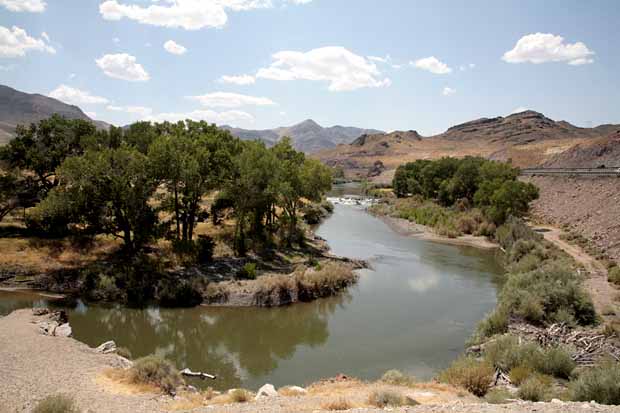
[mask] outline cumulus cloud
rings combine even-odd
[[[178,55],[182,55],[186,53],[187,49],[183,46],[179,44],[172,40],[169,40],[165,42],[163,46],[165,50],[172,54]]]
[[[45,11],[46,6],[46,2],[42,0],[0,0],[0,5],[3,6],[10,11],[17,12],[34,12],[39,13]]]
[[[109,100],[103,97],[93,95],[89,92],[61,84],[47,95],[51,97],[72,105],[97,104],[105,104],[109,103]]]
[[[243,75],[229,76],[225,75],[220,77],[219,82],[222,83],[227,83],[239,85],[245,85],[254,84],[255,82],[255,77],[251,75],[247,75]]]
[[[187,96],[188,99],[197,101],[205,107],[216,107],[231,108],[245,106],[262,106],[273,105],[276,103],[266,97],[258,97],[226,92],[216,92],[197,96]]]
[[[469,69],[470,70],[475,68],[477,66],[473,63],[469,63],[468,65],[463,65],[459,66],[460,71],[465,71]]]
[[[452,69],[446,64],[442,62],[433,56],[420,59],[410,63],[411,65],[419,69],[425,70],[435,74],[447,74],[452,72]]]
[[[107,54],[96,60],[97,66],[101,68],[106,75],[113,78],[129,81],[148,81],[150,77],[146,70],[139,64],[134,56],[124,53],[119,54]]]
[[[447,87],[447,86],[443,88],[442,93],[443,96],[450,96],[456,93],[456,89],[449,87]]]
[[[502,60],[511,63],[530,63],[539,64],[549,62],[566,62],[571,65],[576,65],[589,64],[594,62],[591,56],[595,54],[583,42],[569,43],[565,43],[563,37],[548,33],[536,33],[524,36],[517,42],[513,49],[504,53]]]
[[[25,30],[15,26],[10,29],[0,25],[0,57],[5,58],[11,58],[22,57],[31,51],[37,51],[55,54],[56,50],[47,43],[46,36],[42,38],[36,38],[29,36]]]
[[[123,112],[134,116],[140,119],[145,118],[151,115],[153,111],[150,107],[136,106],[118,106],[110,105],[105,108],[108,110],[118,112]]]
[[[204,28],[219,28],[224,26],[228,19],[227,10],[234,11],[244,11],[263,8],[272,8],[278,2],[297,4],[306,4],[311,0],[176,0],[154,1],[152,3],[165,3],[145,6],[138,4],[129,4],[121,0],[107,0],[100,4],[99,10],[104,19],[111,20],[119,20],[126,18],[144,24],[174,28],[180,28],[188,30],[198,30]]]
[[[268,67],[259,69],[256,75],[257,78],[261,78],[281,81],[300,80],[325,81],[329,82],[328,91],[348,91],[368,87],[388,87],[391,83],[389,78],[379,79],[381,74],[375,64],[367,58],[357,55],[342,47],[323,47],[306,52],[288,51],[281,51],[273,55],[274,62]]]
[[[219,124],[241,122],[254,122],[254,117],[248,113],[242,111],[234,110],[221,112],[217,112],[212,110],[196,110],[191,112],[179,113],[161,113],[143,118],[146,120],[156,122],[162,122],[164,121],[175,122],[188,119],[199,121],[203,120],[209,122]]]

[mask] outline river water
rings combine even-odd
[[[495,306],[497,289],[494,275],[502,273],[493,252],[425,241],[399,235],[379,219],[354,206],[336,205],[334,212],[315,232],[326,239],[335,254],[369,260],[372,269],[362,271],[359,283],[340,296],[281,308],[219,308],[165,309],[161,308],[133,309],[120,306],[87,305],[80,302],[68,310],[75,338],[93,347],[113,338],[119,346],[128,348],[135,358],[158,352],[181,368],[185,367],[218,375],[218,379],[208,384],[221,389],[241,386],[255,389],[268,382],[278,386],[289,384],[305,385],[318,379],[342,373],[366,379],[375,379],[388,369],[398,369],[422,379],[430,378],[457,357],[478,321]],[[49,305],[49,301],[33,294],[0,292],[0,314],[6,314],[15,308]]]

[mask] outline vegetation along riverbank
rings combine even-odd
[[[357,280],[353,270],[365,264],[331,256],[325,243],[311,232],[310,225],[320,222],[333,208],[323,197],[331,187],[331,170],[294,149],[286,138],[269,148],[259,141],[242,141],[223,130],[204,122],[160,123],[138,122],[128,127],[97,130],[91,122],[54,116],[36,124],[18,128],[14,139],[0,151],[1,168],[0,177],[0,242],[3,252],[0,261],[0,281],[4,287],[28,287],[96,300],[116,301],[137,304],[155,301],[167,306],[193,306],[201,303],[224,305],[281,305],[335,294]]]
[[[600,285],[598,266],[582,258],[588,254],[580,250],[576,253],[550,236],[546,238],[521,219],[528,214],[530,202],[537,198],[538,192],[534,184],[517,181],[518,171],[509,165],[477,158],[452,159],[444,158],[434,161],[418,161],[398,167],[393,181],[394,197],[385,191],[377,191],[383,201],[370,209],[378,215],[387,215],[389,219],[405,220],[431,228],[438,236],[458,240],[464,236],[485,236],[502,248],[506,270],[496,309],[480,322],[467,353],[439,376],[440,381],[467,388],[472,393],[492,399],[517,397],[535,402],[553,399],[596,400],[601,403],[616,404],[620,403],[620,392],[615,384],[620,376],[620,344],[618,336],[617,302],[603,301],[600,296],[614,294],[610,284]],[[610,281],[614,281],[616,265],[608,263]]]

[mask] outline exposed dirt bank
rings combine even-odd
[[[379,215],[377,216],[386,223],[394,231],[402,235],[410,236],[424,240],[455,245],[462,245],[485,249],[495,249],[500,247],[496,243],[489,241],[487,237],[468,235],[463,235],[455,238],[451,238],[439,235],[433,232],[431,228],[404,219]]]
[[[540,198],[533,203],[532,214],[539,220],[544,223],[562,227],[566,227],[592,241],[598,248],[612,257],[616,262],[620,262],[620,179],[616,178],[560,177],[530,177],[522,179],[533,183],[540,188]]]
[[[410,386],[396,386],[383,383],[367,383],[342,377],[317,383],[308,387],[303,394],[296,395],[280,390],[278,395],[240,404],[232,404],[226,394],[207,400],[202,394],[184,393],[174,398],[151,392],[147,388],[133,389],[121,385],[106,377],[106,369],[119,368],[122,364],[121,359],[113,354],[104,355],[73,339],[41,335],[35,322],[38,318],[29,310],[18,310],[0,320],[0,410],[4,412],[30,412],[38,401],[51,394],[62,393],[73,396],[82,412],[103,413],[137,413],[179,411],[200,413],[215,412],[299,412],[328,411],[331,403],[345,401],[353,412],[383,412],[383,409],[368,407],[368,395],[375,390],[390,390],[412,398],[422,404],[414,407],[396,408],[392,410],[424,413],[453,411],[494,413],[505,412],[528,412],[535,411],[544,413],[603,412],[619,412],[620,408],[587,403],[536,403],[518,402],[502,405],[489,405],[461,390],[434,383],[421,383]]]

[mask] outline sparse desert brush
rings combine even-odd
[[[75,402],[70,396],[59,394],[48,396],[39,402],[35,408],[34,407],[33,413],[79,413],[80,411]]]
[[[501,308],[497,308],[490,314],[486,318],[479,322],[477,327],[476,334],[478,339],[483,339],[487,337],[491,337],[498,334],[505,334],[508,330],[508,325],[509,319],[507,311]]]
[[[127,359],[131,360],[132,358],[132,354],[130,350],[125,347],[118,347],[116,351],[116,354]]]
[[[523,382],[520,387],[518,391],[518,395],[521,399],[535,402],[544,401],[547,399],[547,395],[549,390],[549,381],[538,375],[534,375]]]
[[[508,399],[510,399],[514,396],[507,390],[503,388],[495,387],[488,392],[485,396],[485,402],[492,404],[503,404],[508,403]]]
[[[128,376],[131,383],[138,384],[148,384],[153,385],[168,393],[172,393],[179,386],[184,383],[179,373],[171,363],[158,356],[153,355],[141,358],[135,361],[134,365],[128,370]]]
[[[524,366],[516,366],[510,370],[509,375],[510,380],[513,385],[519,386],[534,373],[530,367]]]
[[[620,364],[613,361],[606,361],[599,365],[585,371],[580,374],[577,380],[571,383],[571,391],[573,400],[578,401],[588,401],[593,400],[599,403],[604,404],[616,405],[620,404],[620,369]]]
[[[386,390],[375,390],[369,395],[368,402],[370,405],[382,408],[388,407],[397,407],[406,405],[411,406],[419,404],[418,402],[413,399],[402,394],[394,391]]]
[[[351,403],[346,399],[342,397],[337,399],[326,402],[321,405],[322,409],[326,410],[335,411],[339,411],[348,410],[352,408],[353,407]]]
[[[414,377],[405,374],[398,370],[392,369],[385,372],[381,378],[381,381],[388,384],[407,386],[413,385],[416,381]]]
[[[616,285],[620,285],[620,267],[616,266],[608,270],[608,281]]]
[[[229,394],[232,401],[236,403],[244,403],[250,401],[252,397],[252,395],[248,390],[244,389],[233,389]]]
[[[487,393],[492,383],[494,370],[491,364],[486,361],[482,361],[469,357],[462,357],[454,361],[452,365],[440,374],[439,381],[464,388],[475,396],[482,397]]]

